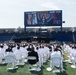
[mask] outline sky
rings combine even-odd
[[[18,28],[19,27],[24,28],[24,12],[29,11],[42,11],[46,10],[44,11],[53,10],[62,10],[63,15],[62,18],[64,22],[65,20],[65,23],[61,26],[66,27],[76,27],[76,14],[75,16],[76,12],[76,0],[0,0],[0,28]]]

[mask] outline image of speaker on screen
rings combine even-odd
[[[33,12],[33,16],[32,23],[34,25],[38,24],[37,19],[37,17],[36,12]]]
[[[28,14],[27,19],[27,24],[30,25],[36,25],[37,23],[37,18],[36,13],[31,13],[33,14]]]
[[[33,18],[32,14],[27,14],[27,24],[30,25],[32,24],[32,18]]]
[[[50,14],[46,12],[44,13],[39,13],[38,16],[38,20],[39,24],[43,25],[47,25],[50,20],[51,20],[50,15]]]
[[[61,21],[59,17],[60,15],[57,13],[53,13],[53,24],[61,24]]]

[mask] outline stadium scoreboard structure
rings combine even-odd
[[[43,26],[62,26],[62,10],[52,10],[50,11],[36,11],[24,12],[24,23],[25,27],[30,27]]]

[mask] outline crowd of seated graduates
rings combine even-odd
[[[26,59],[24,57],[25,57],[23,53],[27,53],[25,54],[28,58],[28,56],[34,56],[38,59],[37,60],[32,62],[33,61],[27,61],[29,62],[33,63],[32,64],[36,62],[40,63],[39,64],[39,68],[40,67],[46,62],[48,62],[46,61],[50,58],[51,59],[54,57],[59,57],[57,56],[61,57],[62,61],[63,59],[63,53],[64,55],[62,48],[63,50],[63,46],[65,50],[63,51],[67,52],[68,49],[72,50],[70,52],[73,54],[76,48],[76,47],[75,43],[74,45],[72,44],[68,45],[70,44],[64,44],[62,45],[58,43],[52,43],[54,44],[50,43],[52,44],[48,43],[0,43],[0,53],[3,53],[4,55],[4,60],[6,56],[6,55],[10,53],[16,55],[14,56],[20,55],[21,59],[24,59],[22,58]],[[21,61],[24,63],[25,63],[25,61]]]

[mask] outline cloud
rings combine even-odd
[[[57,2],[63,4],[76,4],[76,0],[57,0],[52,2]]]
[[[67,5],[71,5],[76,4],[75,0],[63,0],[62,3]]]
[[[42,3],[41,6],[44,7],[54,10],[60,10],[60,8],[53,3],[51,2],[44,2],[46,3]]]

